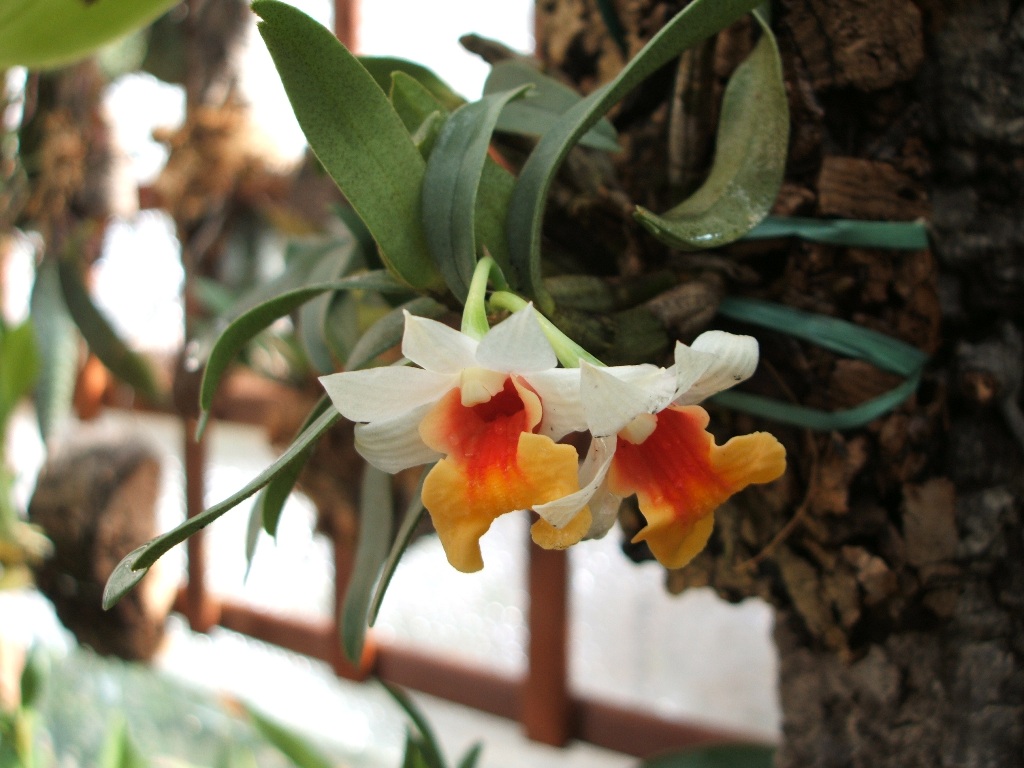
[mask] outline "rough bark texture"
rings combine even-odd
[[[612,274],[637,274],[668,266],[681,284],[647,307],[684,341],[710,322],[691,307],[688,326],[663,310],[684,293],[705,306],[719,295],[752,295],[860,323],[913,344],[933,355],[924,382],[910,402],[863,428],[826,434],[781,428],[737,414],[713,413],[720,436],[766,427],[781,437],[790,453],[790,470],[781,481],[740,495],[720,513],[710,548],[687,568],[667,575],[669,590],[709,584],[729,600],[758,595],[776,605],[784,736],[778,766],[1011,766],[1024,761],[1024,523],[1021,308],[1024,289],[1024,175],[1024,9],[1008,0],[779,0],[773,20],[783,57],[793,123],[786,183],[775,206],[778,214],[930,222],[933,251],[915,252],[849,248],[790,242],[736,245],[711,256],[675,255],[632,233],[606,241],[628,251],[610,258]],[[681,135],[706,135],[708,118],[692,114],[693,92],[671,80],[703,72],[704,91],[719,93],[725,74],[749,46],[749,26],[737,25],[707,51],[684,58],[667,79],[628,99],[615,117],[627,147],[610,187],[621,197],[656,208],[678,200],[680,172],[666,172],[676,162],[696,163],[679,149]],[[895,383],[888,373],[776,334],[756,331],[762,342],[762,367],[749,386],[754,391],[832,411],[881,394]],[[539,51],[549,66],[587,91],[601,82],[618,49],[593,0],[552,0],[538,4]],[[614,4],[632,53],[680,3],[622,0]],[[549,213],[553,219],[595,215],[593,201],[580,198]],[[620,518],[628,532],[640,523],[627,504]],[[648,557],[644,549],[626,545],[632,557]]]

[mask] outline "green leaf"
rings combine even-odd
[[[18,325],[4,330],[0,324],[0,439],[4,434],[7,420],[22,398],[30,392],[38,374],[40,366],[35,334],[31,321],[26,321]],[[0,448],[0,456],[4,450]]]
[[[40,645],[33,644],[26,656],[25,662],[20,679],[20,690],[21,706],[25,708],[35,708],[40,704],[49,675],[49,657]]]
[[[269,742],[281,752],[298,768],[332,768],[332,763],[307,739],[290,729],[261,714],[250,707],[246,707],[246,711],[257,731]]]
[[[401,689],[382,680],[381,683],[387,691],[412,721],[421,738],[420,744],[423,749],[428,764],[432,767],[443,768],[445,761],[437,739],[429,723],[412,701]]]
[[[467,752],[459,763],[458,768],[475,768],[483,751],[483,743],[477,741]]]
[[[292,6],[273,0],[254,0],[253,9],[263,20],[258,27],[275,63],[299,123],[314,153],[373,235],[379,247],[382,260],[393,274],[416,289],[437,289],[442,285],[440,276],[429,257],[418,213],[425,164],[394,108],[372,76],[329,30]]]
[[[725,298],[719,308],[719,313],[727,317],[782,332],[856,359],[862,359],[883,370],[904,376],[907,380],[880,396],[852,408],[834,412],[828,412],[743,392],[730,391],[719,393],[710,399],[716,404],[779,422],[821,431],[849,429],[862,426],[897,407],[916,391],[927,357],[924,352],[897,339],[837,318],[807,313],[793,308],[753,299]]]
[[[454,91],[439,77],[431,70],[420,64],[400,58],[392,57],[359,56],[358,60],[374,79],[382,90],[386,92],[390,90],[393,77],[397,73],[415,81],[426,90],[450,112],[467,103],[465,99]]]
[[[348,356],[347,369],[354,370],[365,367],[377,357],[400,343],[404,329],[404,312],[423,317],[438,318],[447,311],[445,307],[432,299],[425,297],[419,297],[397,307],[379,319],[365,331]]]
[[[341,614],[341,634],[343,647],[347,657],[357,666],[361,659],[367,627],[368,609],[375,583],[388,551],[391,538],[394,512],[391,475],[368,464],[364,467],[360,498],[360,519],[356,555]]]
[[[582,99],[580,95],[567,86],[520,60],[504,60],[494,65],[484,85],[483,91],[485,95],[503,91],[527,84],[535,86],[526,99],[510,102],[503,108],[495,130],[536,137],[540,137],[556,123],[559,117]],[[617,133],[609,120],[601,119],[579,139],[579,144],[603,151],[618,152],[621,148],[618,143]]]
[[[774,747],[751,745],[723,745],[719,746],[702,747],[646,760],[641,763],[639,768],[771,768],[774,763]]]
[[[400,560],[411,541],[426,511],[422,504],[421,493],[424,481],[433,464],[423,469],[418,485],[405,511],[401,525],[382,568],[381,573],[372,597],[367,614],[367,624],[372,627],[376,621],[383,599]]]
[[[123,716],[118,716],[108,728],[98,763],[98,768],[145,768],[148,764],[137,750],[131,739]]]
[[[149,23],[179,0],[103,0],[99,3],[82,0],[4,0],[0,7],[0,69],[16,66],[35,68],[49,68],[63,65],[88,54],[99,47]]]
[[[103,608],[108,609],[118,602],[145,574],[145,570],[169,550],[212,522],[266,485],[280,472],[301,457],[306,448],[321,437],[341,416],[335,410],[331,409],[319,417],[268,467],[241,489],[219,503],[188,519],[172,530],[157,537],[130,553],[118,563],[108,580],[103,595]]]
[[[93,303],[79,273],[77,265],[70,261],[60,260],[58,271],[64,300],[70,315],[74,320],[93,353],[118,379],[129,384],[140,394],[152,402],[161,402],[163,396],[152,368],[145,358],[132,350],[120,339],[109,322]]]
[[[332,372],[336,367],[332,351],[326,336],[326,324],[336,296],[336,292],[327,292],[305,304],[299,311],[299,332],[303,347],[314,370],[320,374]],[[361,266],[361,260],[356,258],[356,242],[354,238],[347,238],[343,247],[333,249],[322,257],[311,271],[310,276],[313,282],[322,283],[339,280],[356,266]]]
[[[864,221],[836,219],[818,219],[798,217],[775,217],[769,216],[744,236],[747,240],[795,237],[810,241],[842,246],[854,247],[911,250],[923,250],[929,248],[927,228],[923,222]]]
[[[204,428],[216,390],[225,371],[241,349],[258,333],[282,317],[325,292],[354,289],[364,289],[385,292],[402,292],[407,289],[396,283],[386,272],[370,272],[327,283],[309,285],[283,293],[245,312],[227,326],[214,345],[207,360],[200,388],[200,407],[203,412],[199,428],[201,432]]]
[[[461,107],[452,113],[441,129],[429,158],[424,178],[422,216],[428,247],[450,290],[460,301],[465,301],[477,260],[476,228],[475,221],[477,194],[495,124],[506,103],[524,95],[529,85],[513,89],[493,94]]]
[[[414,78],[403,72],[399,71],[392,74],[388,92],[394,108],[410,134],[415,133],[432,114],[439,113],[445,118],[451,111],[429,90]]]
[[[762,37],[750,55],[734,72],[724,93],[715,153],[711,171],[705,183],[687,199],[660,216],[638,205],[634,217],[663,243],[686,250],[718,247],[742,237],[768,214],[776,198],[784,176],[789,128],[788,105],[781,62],[773,34],[767,24],[761,21]]]
[[[40,354],[40,370],[36,385],[34,400],[39,427],[44,440],[48,439],[55,427],[67,418],[71,411],[78,370],[80,336],[64,302],[56,264],[51,259],[38,266],[30,302],[30,311]]]
[[[512,284],[533,295],[543,313],[550,313],[552,306],[541,282],[540,241],[545,202],[553,179],[563,159],[576,142],[616,103],[629,91],[680,53],[714,34],[757,6],[761,0],[695,0],[678,13],[663,29],[659,31],[617,77],[572,107],[541,139],[522,169],[510,203],[508,218],[508,237],[511,265],[514,271]]]

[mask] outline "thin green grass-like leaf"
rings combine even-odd
[[[79,333],[64,301],[56,264],[51,259],[38,266],[30,301],[30,311],[40,357],[40,368],[35,389],[35,409],[40,432],[46,441],[56,426],[69,416],[78,371]]]
[[[451,114],[442,127],[429,158],[424,178],[422,216],[428,247],[450,290],[461,301],[465,301],[477,261],[476,222],[477,196],[494,127],[505,105],[523,96],[530,86],[525,85],[486,96],[480,100],[463,106]]]
[[[634,217],[658,239],[673,247],[688,250],[718,247],[742,237],[768,214],[776,198],[784,176],[789,130],[788,104],[779,52],[771,29],[755,14],[762,27],[761,39],[748,57],[734,72],[725,90],[712,168],[706,182],[687,199],[660,216],[638,205]]]
[[[164,398],[152,368],[146,359],[129,348],[117,334],[109,322],[94,304],[74,263],[62,260],[57,267],[64,300],[69,312],[93,353],[117,378],[130,385],[140,394],[152,402],[159,402]]]
[[[348,658],[355,664],[360,663],[367,629],[367,618],[373,590],[390,545],[393,521],[393,499],[391,475],[368,464],[364,468],[360,499],[360,517],[356,555],[341,614],[341,634],[343,647]]]
[[[535,86],[526,99],[510,102],[503,108],[496,125],[496,130],[536,137],[540,137],[557,122],[560,117],[582,99],[580,95],[565,85],[526,63],[518,60],[508,60],[495,63],[482,89],[485,95],[504,91],[524,85]],[[581,145],[614,153],[620,150],[617,133],[609,120],[601,119],[579,139]]]
[[[424,750],[429,765],[443,767],[445,763],[438,741],[428,721],[412,701],[410,697],[399,688],[381,680],[383,686],[411,720],[421,739],[421,744]]]
[[[673,18],[614,79],[571,108],[542,138],[523,167],[510,202],[507,225],[513,286],[526,292],[534,298],[543,313],[550,313],[553,306],[543,287],[540,266],[540,240],[544,208],[551,183],[562,161],[575,143],[617,102],[629,91],[681,52],[714,34],[757,6],[761,0],[695,0]]]
[[[923,250],[929,247],[927,228],[923,222],[866,221],[837,219],[817,219],[801,217],[775,217],[769,216],[744,236],[747,240],[793,237],[838,246],[903,250]]]
[[[251,7],[262,19],[258,28],[270,52],[299,123],[314,153],[373,235],[379,247],[382,260],[393,274],[416,289],[438,289],[443,283],[429,256],[418,214],[425,163],[383,90],[353,55],[327,29],[296,8],[276,0],[256,0]]]
[[[927,357],[924,352],[902,341],[840,319],[808,313],[789,307],[753,299],[726,298],[720,306],[719,313],[728,317],[775,330],[857,359],[862,359],[883,370],[905,376],[905,381],[882,395],[852,408],[832,413],[742,392],[730,391],[720,393],[711,398],[711,402],[779,422],[821,431],[849,429],[862,426],[897,407],[916,391]]]
[[[145,570],[169,550],[212,522],[266,485],[281,471],[294,461],[329,428],[341,417],[335,410],[331,409],[324,413],[306,430],[268,467],[242,488],[227,498],[133,551],[118,563],[108,580],[103,595],[103,607],[108,610],[145,576]]]
[[[408,289],[398,283],[386,272],[378,271],[353,276],[336,281],[306,286],[284,293],[255,307],[237,318],[225,328],[211,350],[205,367],[200,390],[200,406],[203,413],[199,424],[199,434],[204,429],[216,390],[225,371],[241,349],[255,336],[274,322],[311,300],[327,292],[356,289],[363,289],[384,292],[403,292]]]
[[[475,768],[483,751],[484,746],[482,742],[477,742],[471,747],[463,757],[458,766],[458,768]]]
[[[385,595],[402,556],[411,542],[415,532],[426,511],[422,504],[421,493],[424,481],[433,464],[423,468],[419,482],[406,510],[397,534],[381,570],[367,613],[367,624],[372,627],[375,623]]]
[[[283,754],[298,768],[332,768],[333,764],[305,737],[260,713],[250,707],[246,707],[246,712],[258,733]]]
[[[326,335],[326,326],[332,303],[336,296],[335,292],[326,292],[303,305],[298,312],[298,329],[302,346],[314,371],[321,373],[329,373],[335,369],[333,352],[328,343]],[[321,259],[309,275],[314,283],[325,283],[339,280],[356,265],[354,238],[343,258],[336,258],[331,254]]]

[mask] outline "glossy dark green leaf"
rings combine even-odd
[[[421,498],[421,490],[427,474],[433,465],[424,468],[417,487],[404,514],[401,525],[381,570],[381,574],[371,599],[367,615],[367,624],[372,627],[376,621],[385,594],[402,556],[409,545],[425,513]]]
[[[273,463],[242,488],[227,498],[133,551],[118,563],[108,580],[103,593],[103,608],[109,609],[140,581],[148,568],[169,550],[212,522],[264,487],[280,472],[302,456],[306,449],[340,418],[340,414],[331,409],[322,415],[300,435],[291,444]]]
[[[495,64],[484,85],[484,95],[508,90],[524,85],[535,86],[525,99],[510,102],[503,109],[496,125],[496,130],[530,136],[539,137],[552,127],[562,115],[583,98],[567,86],[520,60],[505,60]],[[615,129],[607,119],[601,119],[578,140],[581,145],[604,151],[615,152],[620,150]]]
[[[761,39],[749,56],[733,73],[724,94],[714,158],[709,176],[702,186],[686,199],[660,216],[638,205],[634,214],[638,221],[660,240],[674,247],[687,250],[717,247],[741,238],[767,215],[775,201],[784,176],[789,132],[788,104],[780,58],[773,34],[763,22]]]
[[[393,274],[416,289],[439,288],[443,281],[430,259],[418,215],[425,163],[387,97],[372,76],[329,30],[292,6],[275,0],[256,0],[251,7],[262,20],[258,27],[275,63],[299,123],[314,153],[373,235],[379,247],[382,260]]]
[[[818,219],[799,217],[776,217],[768,216],[752,230],[746,234],[744,239],[767,239],[793,237],[815,242],[852,247],[910,250],[923,250],[929,247],[927,228],[923,222],[901,222],[830,219]]]
[[[719,746],[701,747],[669,755],[661,756],[643,761],[638,768],[773,768],[775,751],[772,747],[756,745],[723,745]]]
[[[64,65],[87,55],[101,46],[145,25],[179,0],[104,0],[100,2],[89,2],[61,0],[4,0],[0,5],[0,70],[19,65],[34,68],[48,68]]]
[[[721,406],[804,428],[824,431],[848,429],[862,426],[897,407],[916,391],[927,357],[924,352],[902,341],[837,318],[808,313],[793,308],[753,299],[726,298],[719,307],[719,314],[796,337],[850,357],[867,361],[881,369],[904,376],[906,380],[886,393],[852,408],[830,412],[738,391],[726,391],[716,395],[710,400]]]
[[[633,88],[681,52],[707,38],[759,5],[760,0],[695,0],[678,13],[627,65],[614,80],[601,87],[571,108],[540,140],[522,170],[510,203],[508,218],[508,236],[510,259],[514,274],[509,276],[513,285],[534,297],[542,312],[549,313],[553,307],[541,283],[540,242],[544,208],[551,183],[567,153],[584,134],[617,102]]]
[[[407,289],[396,282],[385,272],[370,272],[327,283],[308,285],[279,295],[242,314],[226,327],[216,342],[207,359],[200,390],[200,406],[203,412],[200,422],[200,432],[203,429],[217,388],[223,375],[240,350],[258,333],[279,319],[311,300],[327,292],[356,289],[362,289],[386,292],[402,292]]]
[[[405,692],[399,688],[381,680],[383,686],[411,720],[421,740],[420,742],[424,750],[428,765],[443,768],[445,761],[437,739],[428,721]]]
[[[429,158],[424,178],[422,216],[428,247],[449,288],[456,297],[464,302],[477,261],[476,227],[475,222],[477,194],[495,124],[505,105],[524,94],[529,86],[522,86],[493,94],[463,106],[451,114],[443,126]]]
[[[420,297],[395,308],[379,319],[365,331],[350,353],[347,362],[347,370],[353,370],[365,367],[377,357],[400,343],[404,329],[404,312],[423,317],[438,318],[447,311],[445,307],[432,299],[425,297]]]
[[[78,370],[80,336],[64,302],[56,264],[51,260],[47,260],[37,268],[30,304],[30,310],[40,358],[40,368],[35,390],[35,409],[40,431],[45,441],[56,427],[70,415]]]
[[[313,745],[311,741],[293,730],[269,718],[250,707],[246,707],[246,711],[256,730],[271,744],[283,754],[298,768],[332,768],[333,763]]]
[[[110,323],[94,304],[81,278],[77,265],[70,261],[60,261],[58,268],[63,297],[70,315],[74,320],[92,352],[118,379],[130,385],[140,394],[152,402],[161,402],[163,396],[151,365],[144,357],[130,349],[114,330]]]
[[[342,645],[349,660],[356,664],[360,663],[366,635],[368,611],[373,591],[382,565],[387,555],[392,533],[394,506],[391,475],[368,464],[364,468],[361,488],[359,528],[355,560],[347,589],[341,614],[341,630]]]
[[[389,92],[394,74],[398,73],[415,81],[425,89],[450,112],[466,103],[465,99],[454,91],[430,69],[420,64],[396,57],[376,56],[359,56],[359,61],[374,79],[383,91]]]

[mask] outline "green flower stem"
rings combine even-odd
[[[582,360],[599,367],[605,367],[604,363],[569,338],[548,319],[538,312],[538,316],[542,329],[552,346],[557,357],[565,368],[578,368]],[[490,303],[492,307],[514,311],[518,311],[528,306],[529,302],[516,294],[503,290],[492,292]]]
[[[504,291],[509,287],[500,268],[491,256],[485,254],[478,262],[473,274],[468,291],[461,324],[461,332],[477,340],[481,339],[489,329],[486,306],[486,293],[489,280],[493,281],[497,290]]]

